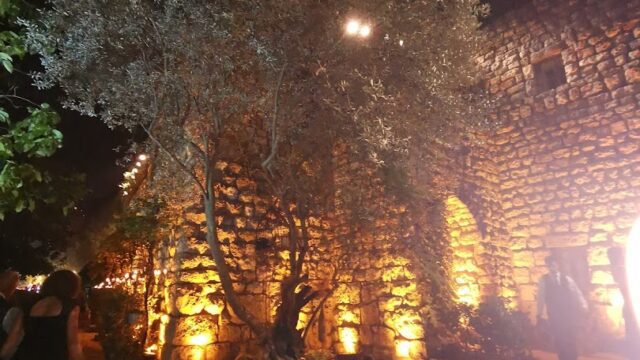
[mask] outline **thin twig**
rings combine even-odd
[[[178,159],[177,156],[167,149],[156,137],[151,134],[150,130],[143,126],[142,127],[145,132],[153,142],[157,144],[159,148],[167,154],[172,160],[176,162],[179,166],[194,182],[202,193],[206,195],[207,191],[204,186],[183,162]]]
[[[272,118],[271,129],[271,150],[269,156],[261,163],[262,167],[266,169],[270,172],[270,164],[275,156],[277,151],[278,143],[277,122],[278,118],[278,111],[279,93],[282,83],[284,73],[287,66],[286,61],[280,72],[277,83],[274,101],[274,113]]]

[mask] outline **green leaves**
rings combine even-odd
[[[40,204],[50,204],[59,206],[65,214],[84,195],[84,176],[79,174],[55,176],[47,171],[37,160],[52,156],[62,145],[63,135],[56,127],[60,121],[59,115],[48,104],[44,103],[39,106],[28,108],[28,114],[24,119],[17,121],[11,119],[9,114],[5,109],[0,107],[0,220],[4,219],[5,214],[12,212],[18,213],[26,210],[33,211]],[[14,60],[23,58],[26,53],[24,33],[7,30],[0,32],[0,63],[7,72],[12,73],[14,69]],[[0,0],[0,23],[5,29],[12,28],[17,29],[17,16],[23,17],[30,9],[18,0]],[[19,96],[7,95],[0,98],[23,101]],[[5,95],[15,85],[10,83],[7,88],[1,90]],[[8,77],[11,82],[13,77]]]
[[[17,3],[17,1],[13,0],[0,0],[0,17],[9,17],[16,16],[19,12],[20,9]]]
[[[0,210],[0,220],[9,212],[21,212],[25,210],[33,211],[38,203],[52,204],[59,202],[65,212],[80,198],[82,192],[71,189],[59,189],[58,187],[72,184],[82,190],[83,177],[76,175],[56,178],[28,161],[32,159],[50,157],[62,146],[63,134],[54,127],[60,122],[60,116],[45,103],[36,108],[28,108],[29,114],[24,120],[12,123],[7,112],[0,107],[0,124],[6,124],[6,133],[0,136]]]
[[[54,111],[50,109],[49,105],[45,103],[38,108],[29,108],[29,116],[17,123],[9,132],[14,144],[14,150],[18,153],[25,154],[28,158],[37,157],[39,158],[52,156],[56,150],[62,146],[63,137],[61,132],[54,127],[60,122],[59,115]]]

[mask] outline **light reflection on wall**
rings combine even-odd
[[[477,249],[482,239],[475,220],[473,216],[465,204],[457,196],[449,196],[445,203],[445,214],[449,234],[450,244],[452,251],[451,274],[454,290],[460,303],[471,305],[477,305],[480,300],[480,289],[478,280],[481,275],[481,270],[477,264],[476,257]]]
[[[344,354],[355,354],[358,349],[358,333],[356,329],[351,327],[340,327],[338,331],[339,333],[339,338],[343,348],[341,352]]]
[[[637,318],[640,323],[640,244],[640,218],[638,218],[632,227],[627,244],[626,259],[627,283],[636,318]]]

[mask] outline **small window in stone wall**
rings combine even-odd
[[[543,92],[557,87],[563,84],[567,83],[567,79],[562,58],[559,54],[545,59],[533,65],[534,71],[534,75],[538,92]]]

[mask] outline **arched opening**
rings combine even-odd
[[[483,274],[478,261],[481,249],[481,245],[482,236],[478,228],[476,220],[465,204],[455,195],[448,197],[445,203],[445,211],[446,221],[452,254],[450,275],[454,286],[454,290],[457,295],[459,302],[471,305],[477,305],[480,301],[480,279]]]

